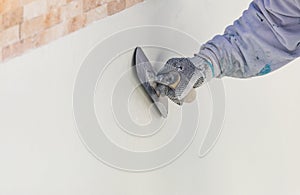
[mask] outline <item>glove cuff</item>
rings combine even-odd
[[[194,66],[198,69],[204,74],[206,81],[210,81],[212,78],[219,77],[220,73],[220,69],[218,65],[215,64],[217,63],[212,62],[209,58],[204,55],[200,53],[199,54],[195,54],[195,56],[189,59],[194,65]]]

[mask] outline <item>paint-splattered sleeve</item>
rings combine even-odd
[[[218,77],[226,76],[244,78],[252,77],[266,74],[281,67],[300,56],[300,0],[254,0],[248,9],[243,13],[242,17],[235,21],[233,25],[227,27],[224,34],[216,36],[210,41],[203,45],[198,55],[208,58],[213,64],[217,73]]]

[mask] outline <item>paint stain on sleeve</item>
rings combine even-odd
[[[267,74],[271,72],[271,68],[269,64],[266,64],[262,70],[258,73],[258,76],[261,76]]]

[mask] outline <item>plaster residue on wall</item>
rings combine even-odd
[[[144,0],[0,0],[0,62],[14,57],[20,55],[30,49],[38,47],[75,31],[88,25],[93,22],[117,13]]]

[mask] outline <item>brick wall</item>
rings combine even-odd
[[[144,0],[0,0],[0,62],[17,56],[31,49],[41,46],[84,27],[93,22],[101,19],[107,16],[112,15],[143,1]]]

